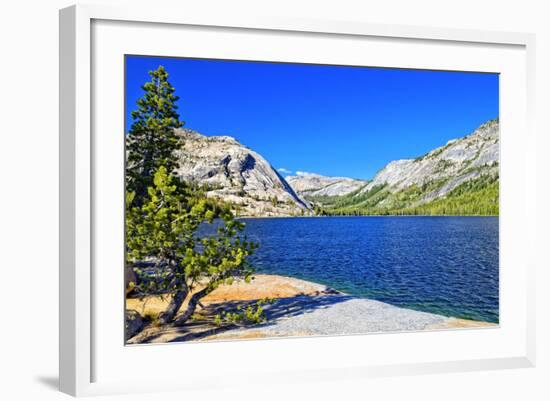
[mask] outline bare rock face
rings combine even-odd
[[[393,191],[398,191],[414,185],[421,185],[440,180],[446,180],[444,185],[426,196],[426,201],[446,194],[462,183],[476,178],[482,174],[498,174],[499,156],[499,120],[491,120],[481,126],[468,136],[450,141],[444,146],[437,148],[423,156],[416,159],[407,159],[394,161],[385,166],[361,192],[367,192],[377,186],[386,185]]]
[[[227,136],[220,136],[208,137],[188,129],[178,129],[177,133],[182,137],[183,147],[179,153],[179,167],[176,173],[184,180],[211,187],[206,196],[216,197],[234,203],[238,216],[293,216],[310,214],[310,206],[292,188],[262,156],[241,144],[234,138]]]
[[[342,177],[329,177],[311,173],[305,173],[299,175],[286,177],[287,182],[289,183],[296,192],[302,196],[310,196],[314,197],[321,196],[341,196],[349,194],[362,188],[367,185],[368,181]]]

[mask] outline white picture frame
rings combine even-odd
[[[534,35],[519,33],[493,32],[392,25],[377,25],[359,21],[296,20],[284,18],[232,15],[188,15],[184,9],[172,10],[152,8],[115,8],[107,6],[79,5],[60,10],[60,390],[74,396],[174,389],[199,389],[206,386],[234,386],[229,370],[191,374],[189,381],[151,376],[146,380],[132,380],[112,372],[103,375],[101,366],[112,363],[113,371],[134,358],[163,358],[170,346],[170,353],[181,352],[175,345],[136,347],[117,356],[108,354],[103,335],[99,336],[95,326],[108,323],[103,307],[94,302],[94,290],[106,276],[94,273],[100,245],[94,239],[101,227],[96,194],[101,185],[98,152],[108,155],[124,154],[115,143],[98,141],[94,137],[94,113],[101,90],[94,87],[94,77],[104,67],[94,57],[105,42],[102,32],[109,32],[113,48],[127,40],[120,32],[155,27],[161,36],[166,29],[216,29],[216,36],[227,32],[263,35],[263,40],[277,42],[277,35],[363,40],[405,41],[436,46],[455,46],[457,50],[471,48],[484,52],[486,47],[509,52],[498,63],[504,63],[507,58],[517,64],[517,70],[510,70],[510,76],[515,75],[514,88],[520,90],[516,105],[526,108],[517,121],[505,118],[512,104],[503,104],[504,129],[520,128],[525,146],[516,146],[514,135],[508,134],[503,154],[503,175],[523,183],[524,194],[507,196],[506,185],[502,185],[502,221],[507,229],[501,240],[514,245],[500,255],[507,266],[506,295],[505,305],[518,305],[513,319],[503,320],[500,328],[491,332],[466,330],[459,333],[421,333],[353,336],[343,338],[264,340],[245,342],[185,345],[186,354],[191,358],[213,351],[251,358],[271,348],[275,368],[271,369],[259,362],[254,368],[257,380],[273,383],[283,383],[298,380],[323,380],[342,377],[358,379],[375,376],[529,367],[535,364],[534,273],[535,260],[531,259],[536,220],[536,206],[524,195],[536,190],[535,134],[533,124],[535,75],[534,70]],[[401,334],[414,344],[430,344],[436,334],[448,342],[464,343],[481,340],[498,344],[499,348],[473,351],[463,358],[444,356],[422,360],[412,353],[400,359],[371,356],[373,360],[337,359],[336,349],[371,343],[383,337],[383,344],[399,347]],[[326,352],[325,358],[287,369],[277,364],[276,354],[284,351],[314,354],[321,348]],[[507,158],[519,160],[521,167],[514,171],[505,167]],[[449,61],[443,68],[462,70],[468,65],[466,59],[462,65]],[[521,227],[526,233],[520,243],[512,231]],[[486,69],[500,73],[498,65],[488,63]],[[98,40],[94,42],[94,24],[104,30],[98,33]],[[112,296],[119,296],[116,285],[108,288]],[[118,331],[122,330],[123,315],[121,311]],[[510,333],[503,339],[497,333]],[[404,339],[402,349],[410,348]],[[141,51],[148,53],[145,43]],[[118,277],[123,278],[122,265]],[[122,105],[123,99],[114,100]]]

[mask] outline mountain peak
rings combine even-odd
[[[224,136],[207,136],[200,133],[192,129],[184,128],[179,128],[181,129],[176,129],[176,133],[184,140],[206,141],[211,142],[222,142],[231,144],[235,144],[243,146],[234,137],[228,136],[222,135]]]
[[[302,215],[311,213],[309,204],[296,194],[292,188],[261,155],[241,144],[235,138],[228,136],[206,136],[189,129],[178,129],[177,132],[184,142],[178,153],[179,161],[178,176],[185,181],[193,182],[208,186],[207,196],[215,197],[232,202],[235,206],[237,215],[244,216],[261,216]]]

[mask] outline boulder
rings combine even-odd
[[[137,311],[133,310],[129,310],[127,309],[125,313],[125,339],[126,341],[140,332],[144,328],[145,324],[143,319],[141,315]]]

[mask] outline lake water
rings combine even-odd
[[[251,239],[259,243],[260,247],[251,259],[258,272],[291,276],[324,284],[349,294],[378,300],[395,305],[450,316],[497,322],[499,317],[499,234],[498,217],[321,217],[317,218],[275,218],[243,219],[246,223],[245,234]]]

